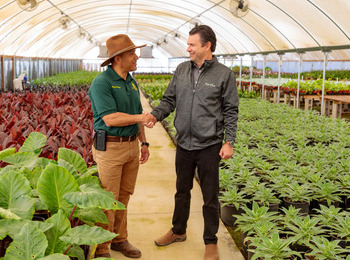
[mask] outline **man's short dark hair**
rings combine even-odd
[[[214,52],[216,48],[216,36],[212,28],[206,25],[199,25],[195,27],[189,32],[189,35],[193,35],[198,33],[200,36],[201,42],[203,47],[207,42],[209,42],[211,43],[211,51]]]

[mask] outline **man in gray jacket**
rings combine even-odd
[[[190,209],[191,192],[196,166],[198,170],[198,174],[204,202],[203,208],[204,224],[205,224],[203,238],[206,246],[204,259],[209,260],[219,259],[216,234],[219,226],[219,203],[218,199],[219,183],[219,163],[221,159],[229,159],[233,154],[233,144],[236,134],[238,114],[238,96],[234,74],[231,70],[219,62],[213,54],[216,46],[216,36],[212,29],[204,24],[192,29],[189,34],[187,50],[190,56],[190,61],[181,63],[177,68],[159,106],[155,108],[149,117],[152,122],[145,126],[152,127],[155,122],[164,120],[176,107],[176,114],[174,124],[177,131],[176,170],[177,175],[175,201],[175,206],[172,223],[173,227],[164,235],[154,242],[159,246],[165,246],[175,242],[186,241],[186,230]]]

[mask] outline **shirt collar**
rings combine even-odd
[[[107,72],[114,80],[118,81],[119,80],[123,80],[124,82],[124,79],[117,74],[114,70],[111,65],[108,65]],[[132,77],[129,72],[126,79],[126,82],[128,82],[132,81]]]

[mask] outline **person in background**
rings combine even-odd
[[[229,68],[219,62],[213,54],[216,47],[216,35],[210,27],[205,25],[199,25],[190,31],[187,43],[190,60],[182,63],[178,66],[169,84],[159,105],[147,116],[150,121],[146,126],[152,128],[157,121],[161,121],[177,108],[174,124],[177,131],[176,137],[177,145],[175,162],[177,179],[176,183],[175,206],[172,222],[172,228],[164,235],[155,240],[156,246],[166,246],[174,242],[186,241],[186,231],[190,210],[191,192],[196,166],[198,170],[199,180],[204,202],[203,208],[204,226],[204,232],[203,237],[205,245],[204,260],[215,260],[219,259],[216,234],[219,226],[219,203],[218,199],[219,185],[219,163],[221,159],[229,159],[233,154],[233,146],[236,135],[239,99],[234,74]]]
[[[93,157],[97,164],[99,176],[103,188],[115,194],[115,199],[121,202],[127,207],[130,196],[134,191],[139,165],[147,162],[150,155],[144,129],[146,114],[142,112],[139,89],[135,80],[129,72],[136,70],[138,57],[134,49],[144,47],[135,45],[126,34],[120,34],[107,39],[106,44],[109,58],[100,65],[105,66],[110,64],[106,70],[94,79],[89,90],[89,95],[94,116],[94,127],[95,135],[92,149]],[[115,251],[119,251],[124,255],[131,258],[141,258],[141,251],[129,243],[127,228],[127,210],[106,210],[105,213],[109,221],[108,225],[99,224],[104,228],[119,235],[112,240],[97,246],[95,257],[111,257],[109,247]],[[138,139],[141,144],[141,157],[139,144]]]

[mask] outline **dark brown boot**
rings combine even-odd
[[[111,243],[111,247],[110,247],[113,251],[117,251],[121,252],[124,256],[131,258],[139,258],[141,257],[141,253],[140,250],[135,247],[128,242],[128,240],[126,240],[124,241],[115,243]]]
[[[95,252],[95,258],[102,257],[107,258],[111,258],[111,255],[108,253],[96,254]]]

